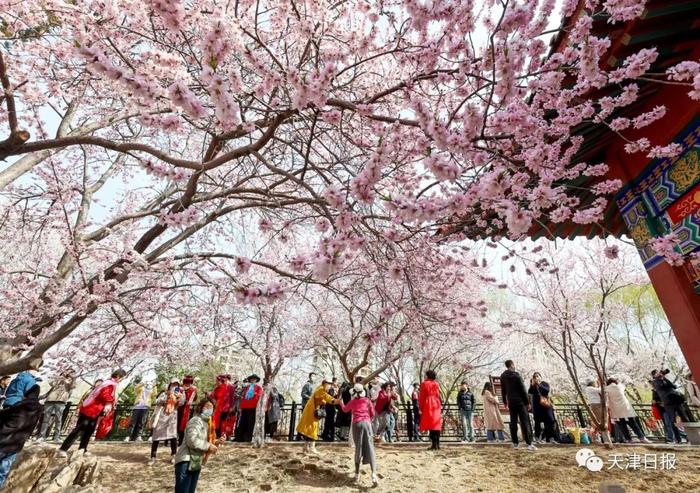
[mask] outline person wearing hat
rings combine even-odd
[[[307,441],[306,452],[310,453],[319,454],[315,447],[315,443],[318,439],[319,420],[326,417],[325,404],[331,404],[338,405],[343,401],[336,398],[329,394],[329,390],[333,382],[324,379],[319,387],[315,389],[311,397],[304,408],[301,418],[297,426],[296,431],[303,439]]]
[[[178,378],[172,378],[167,389],[160,393],[156,401],[156,410],[154,414],[151,452],[149,465],[155,464],[157,451],[158,447],[161,442],[169,442],[171,449],[171,462],[174,463],[174,457],[177,451],[177,408],[184,404],[184,394],[180,391]]]
[[[135,385],[134,390],[134,402],[127,436],[125,439],[126,442],[133,441],[141,441],[141,433],[147,420],[148,415],[148,411],[152,403],[153,393],[153,386],[152,382],[142,382],[140,376],[136,376],[134,380]]]
[[[221,418],[219,428],[217,431],[217,437],[225,436],[229,437],[233,436],[234,429],[236,424],[239,408],[236,397],[237,391],[237,385],[232,382],[232,377],[230,374],[226,374],[225,390],[226,389],[224,400],[227,411]]]
[[[230,375],[224,374],[216,376],[216,385],[210,396],[215,402],[215,409],[213,419],[214,427],[218,438],[222,436],[224,422],[227,421],[230,413],[233,402],[232,391],[230,383],[229,384]]]
[[[190,417],[190,413],[193,406],[197,399],[197,388],[194,384],[194,377],[190,375],[186,375],[183,380],[181,390],[184,395],[183,404],[179,406],[177,411],[178,431],[178,445],[182,445],[185,429]]]
[[[372,475],[372,482],[376,486],[378,482],[377,476],[372,423],[375,413],[375,407],[366,395],[363,385],[360,383],[356,383],[351,390],[351,399],[347,404],[341,401],[340,406],[342,411],[348,413],[352,414],[351,432],[355,446],[355,474],[354,478],[355,482],[359,481],[361,463],[370,464]]]
[[[240,405],[240,417],[236,431],[236,442],[252,442],[255,423],[255,413],[258,402],[263,392],[263,388],[259,385],[260,377],[253,373],[246,379],[248,383],[243,386]]]

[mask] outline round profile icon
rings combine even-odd
[[[587,448],[584,448],[579,450],[576,454],[576,461],[579,467],[583,467],[586,466],[586,463],[589,458],[595,456],[595,454],[592,450]]]
[[[594,455],[588,458],[586,462],[586,467],[589,471],[594,472],[600,472],[603,468],[604,463],[602,458]]]

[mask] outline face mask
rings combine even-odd
[[[213,409],[209,408],[205,408],[207,409],[203,409],[201,415],[202,417],[207,418],[211,417],[213,414]]]

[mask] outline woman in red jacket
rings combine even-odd
[[[66,438],[58,451],[58,455],[66,458],[68,450],[80,435],[80,442],[79,449],[86,450],[91,437],[95,430],[99,417],[103,414],[109,413],[116,399],[116,392],[118,383],[123,379],[126,374],[125,370],[119,369],[114,371],[109,379],[93,389],[91,393],[85,399],[79,409],[78,419],[75,427]]]
[[[248,383],[243,387],[242,391],[240,407],[240,416],[236,431],[236,442],[250,442],[252,441],[255,424],[255,415],[258,402],[263,393],[263,389],[259,384],[260,379],[257,375],[253,374],[246,379]]]
[[[426,371],[426,379],[421,383],[419,394],[419,407],[421,411],[420,422],[420,431],[429,431],[429,435],[431,440],[431,446],[428,450],[436,450],[440,449],[440,435],[442,427],[442,404],[439,393],[439,385],[436,380],[436,373],[432,370]]]
[[[229,390],[226,375],[223,374],[216,377],[216,386],[209,396],[211,399],[215,401],[215,410],[212,418],[214,427],[217,433],[217,438],[221,437],[221,423],[227,416],[230,410],[230,406],[229,399],[227,398]]]

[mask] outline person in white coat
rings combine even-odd
[[[687,378],[688,378],[686,385],[686,390],[688,394],[688,404],[696,406],[700,406],[700,390],[691,373],[689,373]]]
[[[177,450],[177,408],[184,404],[184,395],[179,386],[179,382],[177,378],[173,378],[170,383],[167,389],[160,394],[156,400],[156,410],[154,414],[151,451],[149,465],[154,465],[156,461],[156,455],[158,447],[161,442],[165,442],[170,443],[171,453],[171,463],[174,463]]]
[[[625,387],[617,379],[611,378],[606,381],[607,385],[605,391],[607,395],[610,415],[612,421],[618,425],[626,442],[632,441],[628,426],[630,426],[640,441],[646,443],[650,443],[646,437],[640,425],[639,420],[635,411],[625,394]]]

